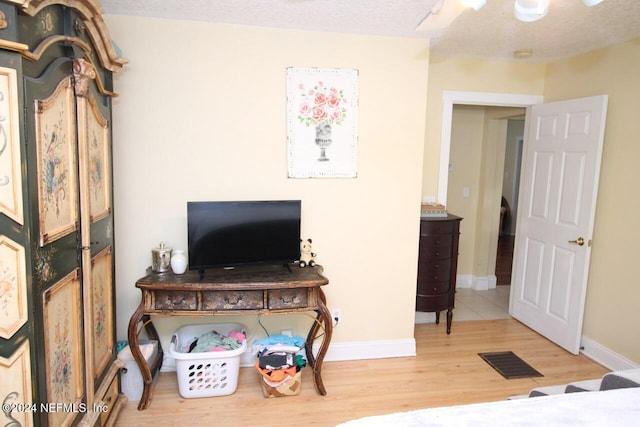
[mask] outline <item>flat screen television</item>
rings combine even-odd
[[[208,268],[237,266],[247,264],[257,264],[262,263],[287,265],[299,259],[300,249],[301,200],[275,200],[273,201],[219,201],[187,202],[188,242],[189,269],[202,271]]]

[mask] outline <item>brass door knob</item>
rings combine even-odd
[[[577,238],[579,239],[569,241],[569,243],[576,244],[580,246],[583,246],[585,242],[584,238],[582,237]]]

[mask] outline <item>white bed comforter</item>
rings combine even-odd
[[[553,426],[588,426],[593,427],[614,426],[618,427],[629,426],[640,426],[640,388],[627,388],[604,391],[573,393],[484,403],[434,408],[361,418],[340,424],[341,427],[412,426],[428,427],[445,426],[465,427],[490,426],[546,427]]]

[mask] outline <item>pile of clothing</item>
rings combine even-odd
[[[257,350],[258,360],[255,364],[256,369],[260,374],[262,379],[263,390],[265,397],[273,397],[298,394],[301,387],[301,377],[300,372],[305,367],[307,362],[301,352],[304,348],[304,338],[297,336],[277,335],[273,335],[266,338],[254,341],[254,349]]]
[[[192,342],[189,345],[187,352],[192,353],[218,351],[225,351],[234,350],[240,348],[246,336],[241,332],[233,330],[226,335],[221,334],[214,330],[203,334],[198,337]]]

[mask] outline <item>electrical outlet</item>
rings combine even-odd
[[[340,309],[332,309],[331,314],[333,322],[333,326],[337,326],[339,324],[341,316],[341,312]]]

